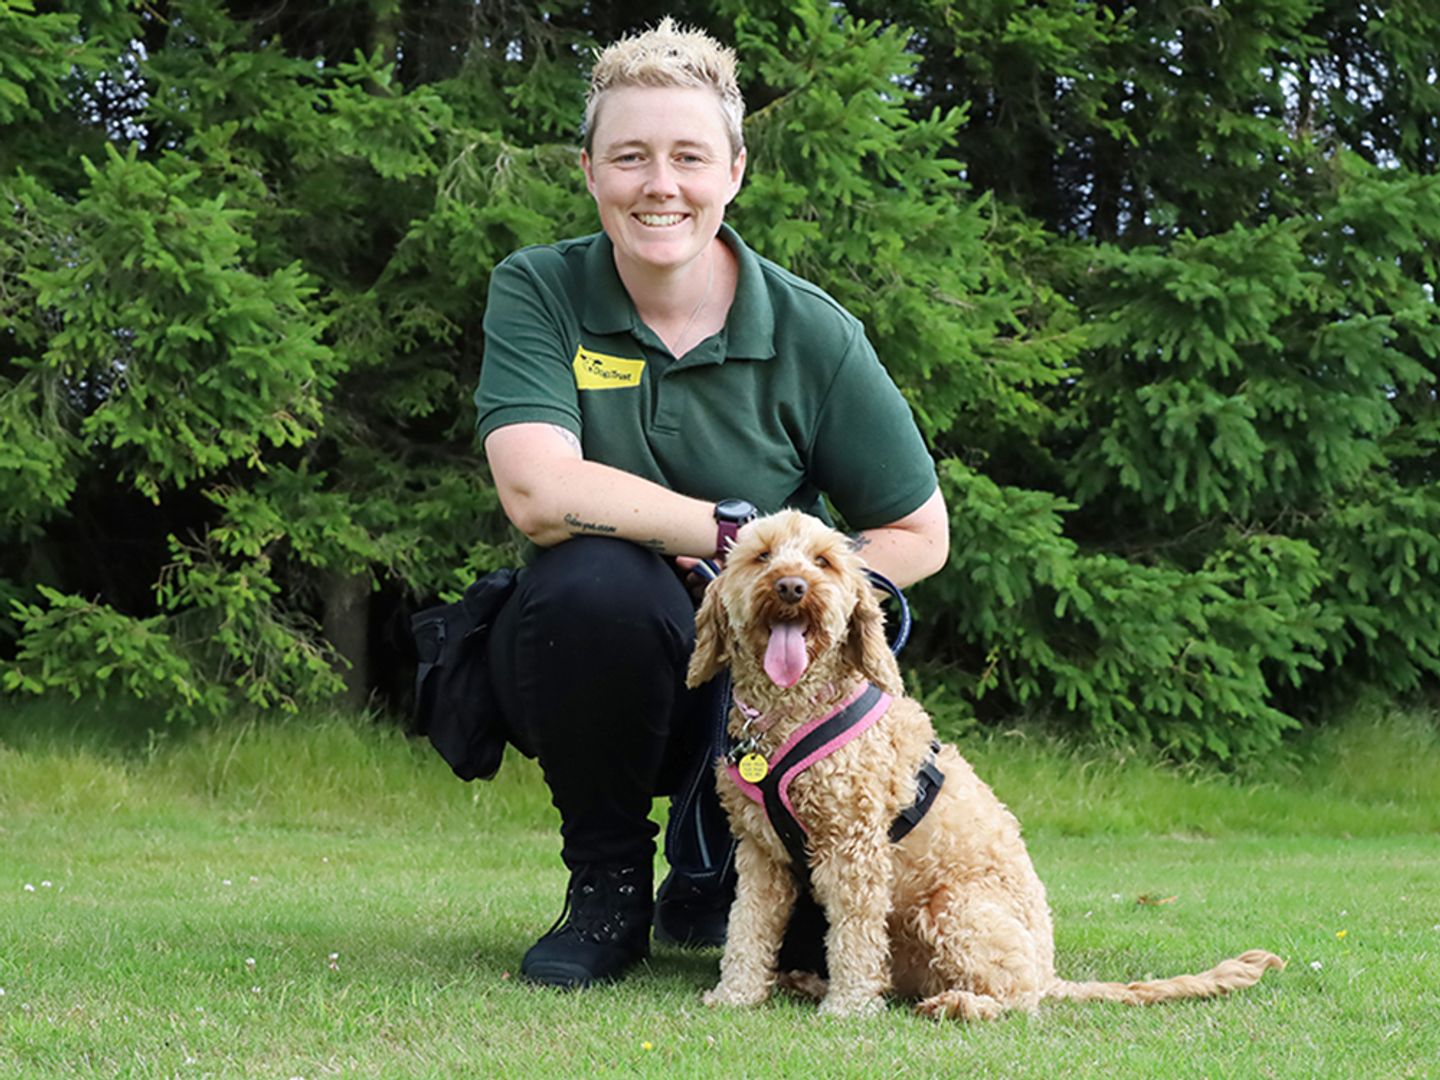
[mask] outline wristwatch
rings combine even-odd
[[[714,507],[714,516],[717,526],[716,554],[715,558],[723,562],[741,527],[757,517],[758,513],[754,505],[745,500],[737,498],[725,498],[716,503]]]

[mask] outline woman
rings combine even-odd
[[[748,517],[790,505],[825,517],[825,495],[854,528],[868,564],[903,586],[936,571],[947,557],[948,525],[932,463],[906,404],[879,364],[858,322],[821,291],[757,256],[722,221],[747,165],[734,55],[703,33],[681,31],[667,18],[658,28],[605,49],[593,68],[580,161],[603,233],[514,253],[495,268],[486,311],[478,427],[505,513],[540,550],[496,622],[490,649],[501,710],[511,742],[538,758],[562,821],[562,856],[571,872],[565,916],[525,955],[521,973],[534,981],[570,986],[611,979],[648,954],[655,827],[648,817],[654,795],[668,793],[705,750],[701,699],[683,685],[693,638],[693,603],[680,574],[698,559],[719,556]]]

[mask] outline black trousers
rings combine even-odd
[[[562,858],[571,869],[588,862],[648,862],[653,856],[657,827],[649,817],[653,797],[672,793],[708,746],[707,715],[711,694],[685,688],[685,671],[694,643],[694,602],[672,563],[640,546],[618,539],[585,537],[569,540],[543,552],[525,571],[495,623],[488,647],[498,702],[509,740],[528,756],[537,757],[562,822]]]

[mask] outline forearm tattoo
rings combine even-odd
[[[849,544],[852,551],[858,553],[871,544],[872,539],[862,534],[854,534],[849,539]]]
[[[572,530],[571,537],[589,534],[610,535],[617,533],[617,529],[614,525],[584,521],[572,513],[566,513],[563,520]]]

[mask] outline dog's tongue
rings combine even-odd
[[[808,660],[802,622],[779,622],[772,627],[763,665],[765,672],[776,685],[787,688],[799,681],[807,665]]]

